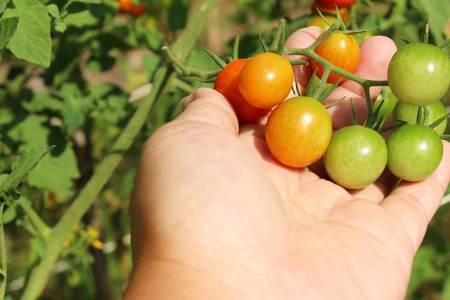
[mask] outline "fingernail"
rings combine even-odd
[[[179,104],[180,111],[182,112],[186,109],[187,105],[188,105],[194,100],[193,93],[190,94],[182,99]]]

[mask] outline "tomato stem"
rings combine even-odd
[[[281,19],[278,27],[274,41],[273,41],[269,50],[271,52],[276,53],[280,55],[283,55],[285,40],[285,33],[286,21],[283,19]]]
[[[220,68],[219,70],[209,71],[204,71],[189,67],[180,62],[171,52],[169,48],[170,47],[165,46],[161,48],[163,49],[162,50],[165,54],[167,58],[172,64],[172,65],[177,72],[183,76],[192,76],[204,81],[210,80],[216,76],[220,72]]]

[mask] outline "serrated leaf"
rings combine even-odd
[[[61,111],[62,104],[61,100],[54,97],[47,91],[42,93],[36,94],[32,94],[32,96],[28,99],[21,101],[21,104],[24,109],[30,112],[41,112],[45,110],[57,111]]]
[[[16,200],[20,198],[20,194],[16,190],[17,186],[25,180],[28,175],[49,152],[54,147],[50,147],[43,150],[34,149],[28,150],[24,150],[21,155],[18,156],[12,165],[12,170],[10,175],[1,183],[0,190],[0,194],[7,193],[11,195]]]
[[[12,18],[8,18],[0,20],[0,50],[4,49],[7,45],[10,40],[13,36],[17,28],[19,22],[19,18],[17,17],[10,17]]]
[[[64,102],[61,109],[64,122],[67,128],[68,134],[72,134],[75,130],[84,124],[85,118],[84,111],[89,109],[94,108],[91,98],[87,98],[82,95],[77,85],[73,84],[66,84],[62,86],[59,95],[63,98]]]
[[[14,35],[11,39],[7,47],[17,57],[26,61],[46,67],[50,65],[52,46],[50,33],[51,19],[47,12],[47,8],[39,0],[11,0],[4,12],[3,18],[15,17],[19,17],[20,21]]]
[[[61,132],[59,128],[50,126],[47,119],[44,116],[30,115],[16,126],[9,130],[6,134],[10,140],[20,144],[20,149],[44,148],[52,145],[56,146],[51,155],[46,156],[27,177],[27,182],[32,186],[45,190],[52,191],[58,194],[62,194],[66,195],[71,194],[73,187],[73,180],[79,177],[79,172],[76,157],[71,142],[67,142],[66,138]]]

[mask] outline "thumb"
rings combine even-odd
[[[182,112],[176,120],[180,122],[190,122],[203,123],[206,125],[210,125],[228,131],[237,135],[239,130],[238,120],[232,106],[222,94],[210,88],[199,88],[181,101],[180,105]]]

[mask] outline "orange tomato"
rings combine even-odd
[[[351,35],[347,35],[340,32],[334,32],[328,39],[326,38],[316,47],[315,51],[318,55],[332,64],[348,72],[353,73],[356,69],[359,63],[360,51],[359,46],[355,38]],[[317,76],[321,79],[325,68],[316,61],[312,60],[310,65],[314,71],[317,67]],[[342,82],[348,79],[335,73],[331,72],[327,79],[327,83],[335,83],[339,81],[339,78]]]
[[[247,59],[239,59],[230,62],[220,71],[216,78],[213,88],[225,96],[233,107],[240,123],[258,122],[270,112],[270,109],[261,109],[251,106],[244,98],[240,92],[238,82],[240,73],[242,69],[249,60]]]
[[[323,105],[314,99],[309,97],[293,97],[279,104],[270,115],[267,122],[265,130],[265,139],[269,150],[276,160],[287,166],[296,168],[308,166],[320,159],[324,154],[327,149],[331,139],[332,133],[332,124],[330,116]]]
[[[239,76],[239,88],[246,101],[253,106],[262,109],[266,109],[274,107],[286,99],[289,94],[292,87],[294,76],[293,69],[289,61],[282,56],[271,52],[257,54],[248,61],[243,68]]]

